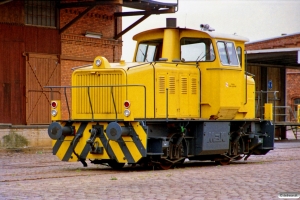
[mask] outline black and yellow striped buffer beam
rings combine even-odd
[[[126,126],[122,123],[111,122],[111,124],[107,122],[54,122],[49,126],[48,131],[49,136],[53,139],[52,142],[53,154],[57,156],[60,160],[65,161],[94,160],[109,160],[113,159],[121,163],[137,163],[142,157],[146,157],[147,153],[147,128],[139,122],[128,122]],[[122,131],[121,136],[118,131],[118,127]]]

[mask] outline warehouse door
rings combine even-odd
[[[22,54],[24,51],[24,43],[22,42],[1,41],[2,38],[0,37],[0,98],[0,123],[7,123],[17,125],[24,124],[25,122],[25,69],[25,63],[22,58]],[[0,31],[6,31],[5,29]]]
[[[57,55],[41,54],[37,54],[27,53],[26,56],[26,124],[49,124],[51,120],[50,115],[50,107],[51,95],[49,90],[44,88],[44,86],[60,86],[60,73],[61,71],[58,57]],[[60,99],[60,93],[57,91],[53,93],[53,98]]]

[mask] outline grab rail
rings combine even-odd
[[[114,85],[96,86],[44,86],[44,88],[49,88],[51,93],[51,99],[53,99],[53,95],[52,93],[54,92],[53,89],[61,88],[64,89],[64,94],[67,106],[69,117],[69,121],[71,121],[70,106],[69,108],[68,100],[67,96],[66,89],[81,88],[87,88],[87,95],[89,100],[91,112],[92,114],[92,121],[94,121],[94,114],[92,102],[90,95],[90,88],[104,88],[106,87],[111,88],[112,102],[113,100],[114,109],[116,117],[116,121],[118,121],[117,115],[117,111],[114,97],[113,90],[114,87],[143,87],[144,91],[144,119],[146,122],[146,86],[144,85],[132,84],[128,84],[130,85]]]

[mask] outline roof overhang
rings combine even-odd
[[[114,40],[119,38],[138,24],[153,14],[160,14],[175,13],[178,9],[178,0],[173,0],[177,3],[168,3],[159,1],[149,0],[75,0],[70,2],[68,1],[57,1],[57,8],[61,9],[68,8],[84,7],[87,8],[76,17],[63,27],[61,28],[59,32],[62,33],[67,29],[73,24],[89,12],[97,6],[100,5],[118,5],[134,9],[138,9],[136,11],[128,12],[115,12],[114,14],[115,20],[119,17],[143,15],[141,18],[125,29],[119,33],[115,32]],[[117,26],[117,21],[115,21],[115,26]],[[164,1],[166,0],[161,0]]]
[[[248,50],[247,53],[247,62],[249,65],[268,66],[278,67],[293,68],[299,68],[300,70],[300,47],[296,48],[285,48],[273,49],[253,50]]]

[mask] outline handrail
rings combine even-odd
[[[118,118],[117,117],[117,111],[115,102],[113,92],[113,87],[111,87],[111,91],[112,99],[113,103],[116,116],[116,123]]]
[[[266,103],[270,103],[269,102],[268,94],[271,93],[272,95],[272,92],[274,97],[273,100],[273,122],[275,122],[275,102],[277,99],[276,94],[280,91],[266,91],[260,90],[262,91],[257,91],[255,92],[259,94],[257,104],[257,109],[259,108],[259,104],[263,105],[261,104],[263,104],[262,100],[263,102],[263,98],[260,98],[261,93],[262,94],[266,94],[267,95],[266,100],[265,104]],[[262,119],[263,117],[262,118],[263,114],[263,113],[261,110],[260,115]],[[263,107],[262,105],[261,108]]]
[[[166,120],[168,123],[168,88],[166,88]]]
[[[94,120],[94,113],[93,111],[91,98],[89,92],[89,88],[101,88],[110,87],[111,89],[112,98],[114,105],[116,117],[116,121],[117,119],[117,112],[116,107],[114,101],[113,93],[113,89],[111,88],[118,87],[143,87],[144,91],[144,119],[146,123],[146,86],[144,85],[133,84],[129,84],[127,85],[111,85],[93,86],[44,86],[44,88],[49,88],[51,91],[51,95],[52,97],[53,88],[63,88],[65,92],[64,93],[66,101],[69,114],[69,120],[71,120],[70,114],[70,110],[67,97],[66,90],[68,88],[72,89],[75,88],[88,88],[87,93],[90,102],[90,106],[92,114],[92,120]]]
[[[71,119],[70,109],[69,106],[66,92],[66,88],[64,88],[64,93],[65,97],[68,110],[69,118],[69,122]],[[51,91],[52,91],[52,90],[51,89]]]
[[[94,114],[91,100],[90,95],[90,87],[87,87],[88,91],[88,96],[91,110],[92,114],[92,122],[94,122]]]
[[[264,91],[260,90],[262,91],[257,91],[255,92],[259,95],[257,97],[256,112],[256,114],[259,108],[264,108],[263,103],[268,103],[270,99],[272,102],[273,100],[273,121],[275,122],[276,119],[274,118],[277,116],[290,116],[290,119],[291,121],[293,117],[293,120],[297,119],[297,115],[296,114],[292,109],[290,106],[276,106],[275,103],[278,99],[279,100],[276,96],[276,94],[280,91]],[[271,94],[273,93],[274,98],[269,98],[268,95],[265,99],[266,102],[263,102],[264,98],[261,97],[262,94]],[[286,110],[284,110],[284,114],[279,113],[281,112],[276,113],[276,109],[288,109],[288,111]],[[260,118],[264,119],[263,115],[263,113],[261,110],[260,114]],[[287,121],[287,117],[285,117],[284,122]],[[278,120],[281,121],[283,120]]]

